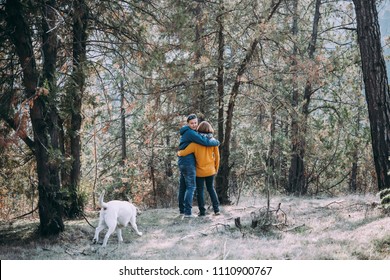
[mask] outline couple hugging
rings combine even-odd
[[[199,209],[199,216],[206,216],[204,193],[204,185],[206,182],[206,187],[211,199],[214,212],[215,215],[219,215],[219,201],[213,185],[214,181],[214,177],[218,171],[220,158],[219,154],[218,145],[221,143],[213,137],[214,130],[208,122],[202,121],[198,126],[198,117],[194,114],[187,116],[187,124],[180,129],[180,140],[178,156],[178,163],[180,174],[179,192],[178,197],[180,214],[187,218],[192,218],[192,205],[195,188],[197,191],[197,198]]]

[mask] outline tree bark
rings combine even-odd
[[[123,78],[122,76],[120,83],[120,93],[121,107],[121,111],[120,116],[121,114],[121,163],[122,167],[124,167],[127,160],[127,150],[126,123],[126,117],[125,98],[125,94],[124,89]]]
[[[40,74],[37,69],[34,54],[32,40],[32,34],[24,15],[23,6],[20,1],[7,1],[5,7],[7,24],[10,31],[10,38],[15,47],[23,73],[23,83],[25,88],[26,96],[30,101],[30,116],[34,135],[35,151],[35,155],[37,166],[39,200],[38,204],[39,210],[40,224],[39,229],[42,236],[55,235],[64,230],[64,226],[62,218],[62,210],[59,179],[59,165],[50,153],[53,149],[52,145],[56,140],[54,136],[56,132],[50,131],[54,126],[47,124],[48,116],[52,116],[56,113],[50,112],[50,106],[47,101],[49,97],[44,94],[39,87],[39,80]],[[56,48],[53,46],[48,46],[43,48],[44,54],[49,56],[45,62],[47,64],[52,64],[48,60],[53,59],[53,53],[50,54],[50,48]],[[42,39],[47,40],[42,43],[50,45],[54,43],[54,34],[45,34]],[[53,74],[51,65],[44,65],[44,75],[47,79]],[[43,20],[48,19],[53,16],[47,9],[47,15],[43,14]]]
[[[203,22],[203,11],[202,9],[203,1],[199,1],[196,6],[193,12],[195,21],[195,51],[194,56],[195,64],[197,67],[194,71],[194,77],[195,85],[194,92],[196,97],[195,101],[196,103],[194,106],[195,112],[200,113],[206,117],[209,112],[208,108],[210,103],[212,102],[208,102],[208,98],[205,85],[205,72],[202,66],[201,58],[204,53],[205,47],[203,36],[204,31]]]
[[[365,89],[366,102],[368,106],[373,154],[377,178],[378,189],[382,190],[390,187],[390,163],[389,159],[390,153],[390,101],[388,80],[381,42],[380,29],[378,19],[378,15],[375,0],[353,0],[355,7],[357,23],[357,36],[360,49],[361,59],[361,64]]]
[[[46,101],[47,110],[48,114],[45,114],[45,121],[49,135],[51,149],[55,152],[55,157],[62,157],[60,150],[60,126],[59,117],[56,104],[57,87],[55,73],[56,75],[57,49],[57,34],[55,26],[56,20],[56,11],[55,13],[56,5],[55,0],[49,0],[44,2],[41,8],[42,10],[42,31],[43,69],[42,78],[43,82],[42,87],[47,88],[48,92],[48,97]],[[51,160],[49,166],[52,177],[52,183],[57,186],[61,186],[61,180],[59,174],[61,167],[60,161],[56,160]]]
[[[70,205],[66,215],[71,218],[77,217],[83,212],[83,205],[79,198],[79,187],[81,172],[81,145],[80,130],[82,123],[82,114],[81,112],[83,96],[85,88],[86,44],[87,38],[88,8],[84,0],[74,0],[73,17],[73,67],[71,80],[72,86],[70,87],[71,115],[71,120],[69,138],[70,136],[70,148],[72,160],[72,167],[71,165],[69,192]]]
[[[222,142],[224,138],[224,97],[225,93],[224,88],[224,61],[225,41],[224,34],[223,15],[224,9],[221,5],[221,14],[217,17],[218,25],[218,60],[217,81],[218,103],[218,139]]]

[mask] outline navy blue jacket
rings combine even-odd
[[[182,150],[184,149],[192,142],[205,146],[219,146],[220,142],[217,140],[213,138],[209,138],[198,133],[194,130],[192,130],[188,125],[181,127],[180,132],[181,137],[180,140],[179,149]],[[194,154],[189,154],[189,155],[182,157],[178,157],[178,164],[181,165],[195,165],[195,158]]]

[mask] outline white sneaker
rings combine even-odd
[[[184,215],[184,218],[193,218],[197,217],[195,216],[191,214],[192,215]]]

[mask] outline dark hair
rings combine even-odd
[[[197,115],[195,114],[190,114],[187,118],[187,122],[188,122],[194,119],[197,119]]]
[[[214,133],[214,129],[212,128],[211,124],[206,121],[204,121],[200,123],[197,129],[198,132],[203,133]]]

